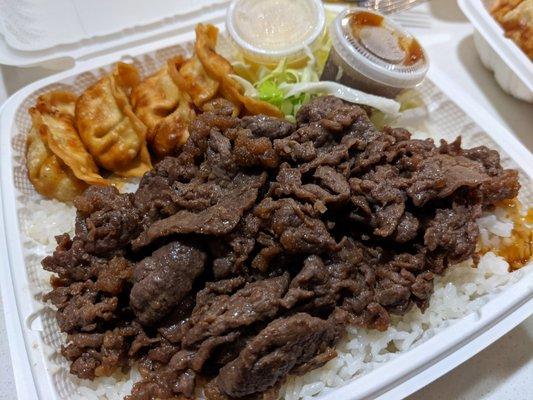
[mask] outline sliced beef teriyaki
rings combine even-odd
[[[128,400],[195,398],[203,389],[207,400],[255,399],[274,400],[288,374],[302,374],[320,366],[336,356],[335,347],[349,324],[386,331],[393,315],[402,315],[415,306],[425,311],[433,292],[433,280],[449,266],[475,256],[479,233],[476,221],[482,212],[502,200],[515,198],[520,188],[517,171],[502,169],[498,153],[485,147],[462,149],[460,139],[451,143],[412,139],[408,130],[397,128],[377,129],[370,120],[366,109],[333,97],[318,97],[301,108],[294,123],[260,115],[237,118],[234,105],[217,98],[189,125],[190,136],[179,156],[162,159],[154,170],[144,175],[136,194],[122,194],[113,188],[91,187],[75,201],[77,212],[75,236],[60,235],[55,253],[43,260],[42,266],[52,273],[53,290],[44,297],[56,307],[57,323],[68,339],[61,353],[71,362],[71,372],[84,380],[108,375],[137,364],[143,378],[134,385]]]

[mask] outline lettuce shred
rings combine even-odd
[[[293,66],[288,64],[286,60],[281,60],[277,66],[273,67],[252,64],[237,54],[232,54],[232,66],[237,74],[231,76],[243,86],[246,95],[263,100],[279,108],[285,115],[287,119],[294,121],[296,113],[302,106],[310,101],[315,94],[302,93],[294,96],[285,96],[294,85],[318,82],[328,57],[331,47],[331,42],[329,35],[325,34],[313,53],[309,48],[307,52],[307,58],[304,66]],[[328,19],[332,19],[335,15],[328,15]]]
[[[258,98],[276,106],[285,114],[288,119],[293,120],[295,115],[302,106],[311,100],[311,94],[303,93],[292,96],[286,96],[287,93],[294,84],[317,82],[319,81],[319,77],[315,67],[315,60],[311,59],[305,67],[299,69],[287,67],[286,60],[282,60],[275,69],[269,71],[265,68],[259,73],[259,79],[254,85],[257,91]]]

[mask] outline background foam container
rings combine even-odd
[[[476,48],[485,67],[493,71],[497,81],[504,91],[522,100],[533,103],[533,63],[521,49],[510,39],[506,37],[503,29],[489,12],[494,0],[458,0],[458,4],[465,15],[475,27],[474,38]]]

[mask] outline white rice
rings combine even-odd
[[[65,233],[73,234],[74,228],[73,222],[77,213],[73,206],[54,200],[39,199],[41,200],[31,201],[21,212],[26,218],[21,219],[26,222],[22,227],[24,233],[38,244],[45,247],[44,249],[49,255],[55,249],[56,245],[55,236]]]
[[[435,281],[435,290],[428,308],[423,315],[416,307],[403,317],[393,317],[393,323],[386,332],[351,327],[344,341],[337,346],[338,356],[321,368],[300,377],[290,377],[281,391],[281,397],[287,400],[293,400],[314,398],[365,374],[386,362],[412,349],[459,319],[477,310],[497,292],[512,282],[515,274],[508,272],[509,266],[505,260],[490,252],[481,257],[478,267],[474,268],[471,260],[450,268],[444,277],[437,277]],[[55,246],[54,236],[64,232],[72,232],[75,213],[73,207],[55,201],[39,200],[28,205],[23,211],[28,213],[30,222],[23,227],[26,235],[49,254]],[[100,378],[92,382],[78,379],[70,374],[64,374],[76,390],[75,394],[66,398],[93,400],[120,400],[131,391],[133,383],[140,379],[138,371],[134,369],[126,374],[117,374],[111,377]],[[503,240],[510,237],[514,223],[506,217],[504,210],[497,210],[492,213],[485,213],[478,221],[481,234],[480,243],[483,247],[496,246]],[[530,262],[527,268],[533,268]]]
[[[110,377],[100,378],[94,381],[81,380],[74,376],[69,374],[69,379],[77,386],[76,393],[72,396],[72,400],[123,400],[124,397],[130,394],[134,383],[139,381],[141,377],[139,372],[136,368],[132,368],[127,374],[117,373]]]

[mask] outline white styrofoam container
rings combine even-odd
[[[42,315],[43,307],[39,299],[43,289],[36,276],[40,260],[24,233],[24,207],[28,198],[37,196],[26,178],[23,154],[24,139],[29,123],[27,109],[41,92],[66,86],[79,92],[93,82],[119,60],[131,60],[138,65],[145,76],[154,71],[174,52],[186,50],[195,33],[191,29],[176,36],[90,60],[77,62],[74,68],[31,84],[14,94],[0,110],[0,249],[2,278],[0,282],[11,355],[19,400],[45,400],[68,399],[71,388],[64,385],[65,363],[60,357],[53,357],[47,349],[51,344],[57,348],[60,336],[54,326],[53,314]],[[515,273],[515,283],[503,291],[495,293],[479,310],[458,321],[417,347],[387,363],[366,375],[326,395],[323,399],[346,400],[371,398],[396,399],[410,394],[431,382],[466,360],[512,329],[533,313],[533,268]],[[502,153],[504,165],[519,168],[527,197],[531,197],[533,173],[533,156],[502,126],[488,113],[476,104],[435,67],[419,90],[430,111],[431,121],[448,141],[461,131],[466,146],[485,144],[498,149]],[[215,23],[223,20],[214,18]]]
[[[505,32],[489,12],[490,6],[495,0],[458,0],[458,4],[465,15],[475,27],[474,38],[476,48],[485,67],[493,71],[496,79],[503,90],[517,98],[529,102],[533,102],[533,63],[527,56],[512,40],[505,37]]]

